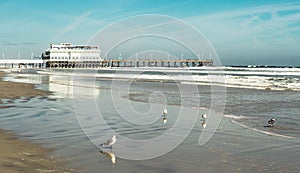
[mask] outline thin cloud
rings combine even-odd
[[[2,45],[11,46],[15,46],[20,44],[17,43],[5,43]]]
[[[244,59],[242,61],[248,61],[245,59],[254,58],[256,62],[271,62],[279,59],[283,57],[295,57],[295,54],[300,55],[300,51],[298,47],[300,40],[300,3],[285,3],[281,4],[276,4],[251,8],[227,11],[216,14],[200,16],[194,16],[183,19],[195,26],[210,40],[220,56],[220,58],[226,61],[226,59],[233,61],[239,59]],[[299,61],[295,59],[294,62]]]
[[[299,35],[299,32],[296,32],[300,25],[300,3],[286,4],[282,4],[272,5],[240,10],[225,12],[208,16],[195,16],[185,19],[196,26],[214,40],[224,40],[240,42],[243,39],[252,39],[252,41],[259,41],[259,38],[264,38],[263,41],[267,41],[269,37],[271,40],[276,37],[280,36],[279,42],[286,38],[292,39],[294,35]],[[283,10],[285,12],[289,10],[294,11],[293,13],[282,15]],[[263,16],[270,16],[266,17]]]
[[[22,43],[2,43],[3,46],[12,46],[25,45],[37,45],[37,43],[31,42],[26,42]]]
[[[28,42],[24,42],[26,43],[21,43],[19,44],[26,45],[36,45],[38,43]]]
[[[91,12],[87,12],[85,13],[80,16],[73,19],[73,21],[68,24],[56,35],[54,37],[52,40],[54,41],[56,40],[67,33],[72,31],[74,30],[81,24],[86,20],[87,20],[87,16],[88,18],[91,14]]]

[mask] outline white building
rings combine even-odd
[[[60,44],[50,44],[50,48],[43,53],[42,55],[42,59],[46,62],[48,67],[80,67],[93,67],[97,65],[99,65],[99,63],[101,59],[100,54],[101,52],[98,45],[73,45],[69,43],[62,43]]]

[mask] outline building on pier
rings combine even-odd
[[[45,51],[42,55],[41,59],[17,59],[19,60],[14,59],[0,60],[0,65],[4,64],[5,69],[7,67],[15,68],[13,67],[24,68],[32,67],[45,68],[90,68],[113,67],[180,67],[194,67],[209,66],[213,66],[213,59],[171,59],[167,58],[163,59],[159,59],[155,58],[147,59],[146,60],[144,56],[142,59],[119,59],[121,58],[102,59],[100,56],[101,51],[98,45],[73,45],[69,43],[62,43],[60,44],[50,44],[50,48]]]
[[[50,48],[45,51],[42,55],[42,59],[46,62],[46,67],[55,68],[75,68],[98,67],[101,60],[100,54],[101,52],[98,45],[73,45],[69,43],[62,43],[60,44],[50,44]]]

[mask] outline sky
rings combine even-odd
[[[82,1],[60,0],[42,1],[28,0],[24,1],[18,0],[0,0],[0,58],[8,59],[23,58],[31,58],[31,56],[40,56],[42,52],[48,48],[50,43],[57,43],[66,42],[74,44],[86,44],[100,32],[121,21],[130,18],[147,14],[170,17],[178,20],[198,31],[211,45],[223,65],[287,65],[300,66],[300,2],[296,0],[213,0],[209,1],[205,0],[128,0],[121,1],[105,0],[88,0]],[[201,47],[200,40],[193,38],[187,28],[186,32],[179,33],[181,37],[190,38],[190,43],[194,45],[199,45],[200,52],[205,50]],[[114,31],[119,33],[110,33],[110,37],[112,41],[118,36],[127,34],[131,28],[127,26]],[[143,28],[142,29],[145,18],[138,18],[134,21],[135,26],[140,26],[142,30],[152,32]],[[153,49],[159,47],[164,51],[163,42],[159,42],[149,39],[144,39],[144,42],[149,41],[155,41],[157,47],[150,47]],[[179,32],[175,25],[168,32]],[[126,56],[126,49],[122,49],[122,54]],[[167,31],[161,30],[162,34]],[[102,41],[101,44],[107,44]]]

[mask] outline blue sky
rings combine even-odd
[[[193,1],[187,0],[183,1],[173,0],[148,1],[142,0],[112,1],[91,0],[81,1],[61,0],[43,1],[25,0],[27,1],[15,0],[0,0],[0,13],[1,17],[0,34],[0,48],[1,58],[17,58],[19,53],[22,58],[30,58],[32,52],[35,56],[39,56],[43,51],[48,48],[50,43],[70,42],[76,44],[85,44],[100,30],[113,23],[125,18],[137,15],[148,14],[154,14],[165,15],[177,18],[195,27],[211,42],[221,61],[225,65],[240,65],[257,64],[280,65],[300,65],[300,3],[296,0],[251,0],[247,1],[243,0],[233,0],[229,1],[217,0],[207,1],[197,0]]]

